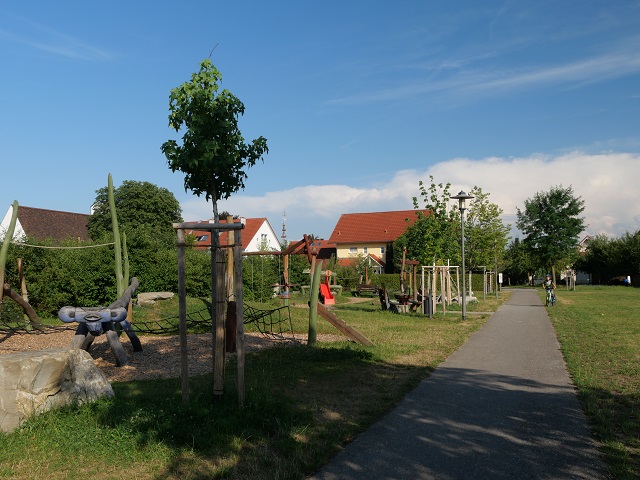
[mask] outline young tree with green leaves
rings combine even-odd
[[[169,106],[169,126],[177,132],[183,132],[181,145],[175,140],[167,140],[161,148],[167,159],[169,167],[173,172],[180,171],[185,174],[184,187],[199,196],[203,193],[207,201],[212,200],[214,222],[219,220],[217,205],[218,200],[227,198],[244,187],[244,180],[247,176],[244,169],[252,166],[268,152],[267,141],[262,135],[249,143],[245,142],[238,125],[239,116],[243,115],[245,110],[244,104],[228,90],[219,91],[223,77],[208,58],[200,62],[200,70],[192,75],[191,80],[171,90]]]
[[[451,201],[450,184],[435,184],[433,176],[430,176],[430,184],[427,188],[421,180],[419,184],[420,195],[424,205],[420,207],[418,198],[413,196],[413,202],[418,218],[394,244],[394,249],[401,257],[403,250],[407,248],[407,258],[418,260],[422,265],[443,264],[449,259],[456,261],[460,257],[459,210],[449,207]]]
[[[495,265],[497,259],[501,258],[509,238],[508,234],[510,229],[509,225],[504,225],[500,217],[503,211],[498,205],[490,202],[488,198],[490,194],[483,192],[482,188],[475,186],[469,194],[475,198],[470,200],[465,217],[465,240],[467,257],[466,259],[468,267],[472,269],[483,266],[491,267]]]
[[[555,280],[555,267],[562,261],[567,265],[573,263],[578,254],[579,235],[585,229],[584,217],[579,216],[584,210],[584,200],[580,197],[576,197],[571,186],[567,187],[557,186],[552,188],[547,192],[537,192],[533,198],[525,200],[523,211],[517,208],[517,226],[524,234],[523,244],[540,266],[551,270]]]

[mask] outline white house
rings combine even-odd
[[[234,219],[234,223],[244,223],[245,227],[242,231],[242,243],[243,251],[248,253],[262,251],[280,251],[281,247],[280,241],[266,218],[246,218],[243,217]],[[185,232],[196,237],[195,247],[201,249],[209,248],[211,243],[209,231],[195,229]],[[220,240],[220,245],[227,245],[227,236],[222,234]],[[210,220],[197,222],[205,224],[210,222]],[[220,223],[226,223],[226,220],[221,220]]]

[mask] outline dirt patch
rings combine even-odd
[[[121,341],[130,363],[126,366],[115,367],[115,358],[104,335],[96,338],[90,350],[96,366],[102,370],[110,382],[165,378],[180,378],[180,345],[178,336],[163,336],[149,335],[139,336],[143,348],[143,352],[134,352],[128,339],[123,334]],[[7,354],[25,351],[35,351],[50,348],[66,348],[70,346],[75,331],[66,330],[58,332],[43,334],[0,334],[0,354]],[[190,334],[187,341],[188,346],[189,376],[209,373],[212,369],[212,334]],[[245,352],[249,352],[293,342],[306,343],[306,335],[297,335],[283,340],[267,337],[259,334],[247,333],[245,337]],[[318,342],[339,341],[346,339],[340,335],[318,335]]]

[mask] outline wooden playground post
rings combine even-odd
[[[444,315],[445,313],[446,315],[446,299],[445,282],[444,267],[439,267],[440,273],[441,296],[442,309]]]
[[[211,274],[212,288],[211,305],[212,327],[213,384],[214,398],[221,398],[224,389],[226,300],[225,275],[226,260],[218,242],[213,237],[218,235],[220,231],[229,230],[236,230],[238,234],[234,238],[234,245],[229,247],[234,249],[235,290],[236,302],[236,330],[237,334],[236,343],[238,354],[238,369],[243,371],[238,374],[238,391],[240,407],[244,401],[244,332],[241,273],[241,231],[245,226],[240,223],[225,224],[215,223],[203,224],[198,222],[174,223],[173,228],[178,232],[178,258],[179,312],[181,328],[180,340],[182,392],[184,403],[188,402],[189,395],[188,388],[188,355],[186,328],[186,301],[185,258],[184,251],[185,247],[184,234],[184,229],[197,229],[211,232]]]
[[[285,289],[284,292],[285,292],[284,305],[288,306],[289,304],[290,291],[289,276],[289,255],[283,255],[283,280]]]
[[[181,373],[181,382],[182,402],[186,405],[189,401],[189,386],[188,363],[187,333],[186,316],[186,280],[185,269],[185,240],[184,229],[179,228],[177,231],[178,265],[178,284],[179,306],[179,331],[180,351]]]
[[[407,249],[405,248],[404,247],[403,251],[401,267],[400,280],[401,294],[405,294],[405,269],[406,257]]]
[[[488,293],[488,289],[487,276],[488,274],[490,277],[490,272],[487,272],[486,267],[483,267],[483,301],[484,301],[486,297],[486,293]]]
[[[234,289],[235,291],[234,276],[234,250],[235,249],[231,248],[227,250],[227,256],[226,279],[225,283],[228,301],[235,301],[235,296]],[[227,245],[233,245],[235,232],[230,229],[227,233]],[[233,224],[233,217],[227,216],[226,220],[227,224]]]
[[[239,406],[243,408],[245,400],[245,382],[244,371],[245,363],[244,340],[243,298],[242,279],[242,252],[241,231],[237,229],[234,233],[234,242],[233,251],[235,278],[236,317],[236,338],[237,360],[237,385]]]
[[[317,338],[317,319],[318,313],[317,309],[322,263],[317,261],[315,254],[312,258],[311,267],[311,274],[312,278],[310,292],[310,302],[308,338],[307,343],[309,345],[315,345]]]
[[[213,326],[212,330],[213,350],[213,394],[218,397],[223,396],[225,372],[225,285],[225,269],[226,263],[224,258],[224,254],[219,246],[212,246],[212,312]]]
[[[435,314],[436,308],[436,301],[437,297],[436,293],[437,287],[437,277],[436,266],[434,262],[432,273],[431,273],[433,280],[431,285],[432,305],[432,310]]]

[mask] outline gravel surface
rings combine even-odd
[[[165,378],[180,378],[179,336],[167,336],[145,335],[139,337],[143,348],[143,352],[134,352],[126,335],[121,335],[121,342],[130,362],[128,366],[115,367],[115,357],[111,351],[105,335],[98,336],[89,350],[95,364],[103,371],[110,382]],[[0,354],[8,354],[25,351],[33,351],[51,348],[66,348],[70,346],[74,335],[73,329],[53,333],[39,334],[10,334],[0,333]],[[211,334],[190,334],[188,340],[189,375],[196,375],[212,372],[212,361]],[[306,343],[306,337],[298,335],[285,341],[271,338],[258,334],[246,333],[245,338],[245,351],[249,352],[284,344],[294,341]],[[342,335],[318,335],[318,341],[335,341],[346,340]]]

